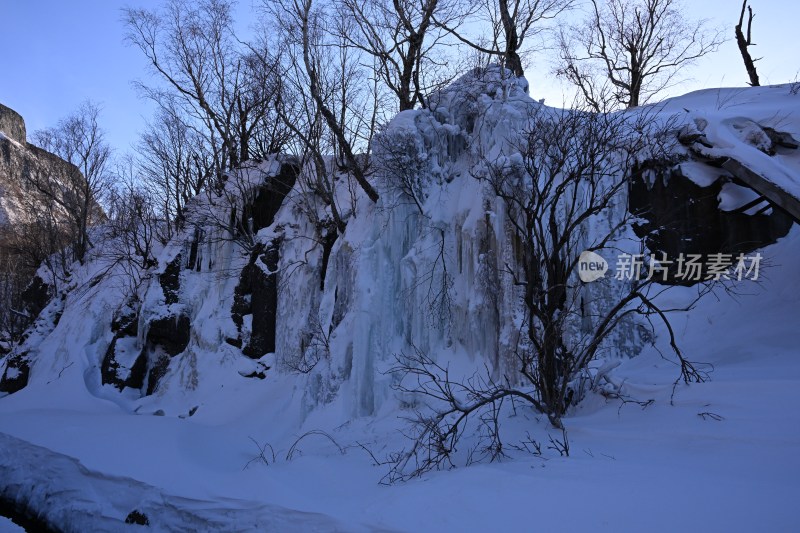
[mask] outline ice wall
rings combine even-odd
[[[531,101],[513,78],[504,79],[499,71],[469,74],[432,100],[431,109],[403,112],[393,121],[376,144],[377,183],[382,198],[376,206],[363,200],[332,250],[318,312],[314,313],[314,299],[305,288],[314,284],[300,279],[290,283],[285,306],[292,307],[299,300],[312,309],[313,318],[329,336],[326,342],[329,356],[310,372],[305,399],[309,410],[339,392],[346,401],[349,416],[374,415],[393,394],[388,370],[404,355],[416,349],[465,372],[487,365],[500,377],[513,363],[519,300],[509,277],[501,274],[507,264],[514,264],[514,247],[507,230],[502,206],[470,172],[476,161],[486,155],[486,149],[498,154],[509,147]],[[282,350],[289,351],[297,331],[287,319]],[[284,255],[284,269],[296,254]]]

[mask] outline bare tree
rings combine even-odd
[[[560,56],[561,64],[558,73],[577,86],[589,103],[598,109],[602,102],[596,97],[603,92],[598,86],[609,83],[615,104],[630,108],[644,104],[654,95],[675,83],[679,70],[705,55],[716,50],[722,42],[720,32],[707,30],[705,21],[687,21],[682,12],[680,4],[675,0],[591,0],[589,16],[583,24],[561,34]]]
[[[157,102],[173,96],[179,101],[184,112],[204,128],[219,164],[218,175],[228,168],[232,168],[249,159],[252,138],[273,130],[264,124],[276,121],[272,105],[278,97],[280,85],[277,75],[277,61],[267,50],[240,41],[234,32],[233,17],[233,2],[229,0],[205,0],[195,3],[184,0],[169,0],[164,10],[124,9],[128,40],[145,54],[157,74],[167,83],[168,89],[140,85],[145,94]],[[277,128],[274,143],[260,138],[258,143],[278,152],[282,147],[283,129]]]
[[[335,31],[341,36],[345,45],[362,51],[373,58],[376,63],[376,74],[396,98],[399,111],[411,109],[417,104],[426,107],[425,95],[431,88],[425,83],[424,72],[429,69],[442,70],[446,65],[437,62],[435,52],[439,49],[446,34],[442,27],[458,27],[464,18],[463,5],[455,0],[424,0],[420,1],[404,0],[341,0],[338,5],[339,14]]]
[[[217,167],[213,155],[214,150],[206,138],[186,123],[179,109],[165,101],[155,117],[141,137],[138,146],[137,172],[148,189],[151,200],[155,202],[161,215],[168,223],[165,237],[170,238],[173,229],[177,229],[183,221],[185,204],[212,182]]]
[[[109,178],[108,167],[111,150],[104,138],[104,133],[99,124],[99,106],[87,101],[74,113],[61,121],[55,127],[35,132],[33,137],[36,144],[71,164],[65,176],[57,176],[47,172],[34,172],[27,174],[26,178],[37,194],[60,209],[72,225],[71,243],[74,259],[82,262],[87,251],[91,245],[88,227],[104,218],[99,202]]]
[[[310,99],[303,101],[305,109],[303,113],[308,119],[309,132],[318,128],[321,122],[329,132],[334,153],[339,154],[339,158],[345,169],[374,203],[379,199],[378,193],[368,180],[368,159],[355,155],[359,128],[348,128],[347,117],[354,104],[348,94],[350,74],[356,74],[351,68],[355,59],[348,57],[343,46],[335,46],[339,51],[339,59],[330,57],[331,45],[325,27],[330,13],[310,0],[275,0],[266,4],[267,10],[277,21],[287,45],[294,47],[295,53],[291,55],[288,73],[295,76],[297,89],[303,91],[303,85],[307,86]],[[323,167],[319,152],[313,159]],[[356,114],[355,119],[363,123],[363,115]],[[294,127],[295,134],[302,134],[299,128]],[[306,147],[311,148],[309,141],[304,143]]]
[[[0,249],[0,356],[4,355],[10,348],[13,341],[18,339],[32,319],[24,309],[24,303],[22,297],[22,293],[32,277],[32,269],[26,267],[22,258],[18,254],[10,253],[8,248],[3,245]],[[3,241],[7,239],[7,235],[0,234]]]
[[[652,257],[649,266],[656,275],[633,273],[630,280],[610,279],[585,284],[577,276],[582,253],[620,249],[632,220],[625,201],[629,177],[642,150],[657,159],[668,152],[670,129],[655,125],[647,115],[590,113],[542,108],[534,109],[526,133],[515,149],[522,159],[501,156],[495,160],[487,159],[473,171],[503,201],[516,250],[514,264],[506,264],[506,273],[521,292],[525,321],[517,350],[517,362],[512,368],[491,370],[465,378],[450,374],[449,369],[420,351],[399,356],[393,372],[399,377],[397,389],[423,399],[433,409],[420,411],[414,421],[411,448],[396,456],[389,480],[404,479],[450,463],[469,420],[477,420],[483,432],[478,444],[492,460],[503,454],[499,415],[503,402],[521,402],[547,417],[553,427],[563,430],[562,418],[603,375],[590,372],[590,364],[607,351],[615,349],[616,333],[650,325],[652,320],[662,322],[680,369],[679,382],[704,381],[704,374],[682,354],[667,316],[670,310],[659,306],[659,296],[671,287],[659,284],[664,266]],[[556,447],[563,453],[568,442]]]
[[[367,180],[364,168],[357,158],[341,124],[323,96],[319,62],[313,53],[318,49],[312,46],[312,33],[319,31],[320,25],[319,12],[312,11],[312,0],[305,0],[301,3],[296,0],[292,3],[295,7],[294,14],[298,19],[302,42],[303,63],[305,67],[309,82],[309,91],[320,113],[335,139],[350,172],[367,195],[373,202],[377,202],[379,196],[377,192]]]
[[[139,271],[144,271],[157,264],[154,253],[160,231],[159,226],[167,221],[158,219],[158,202],[153,197],[145,182],[138,173],[140,168],[138,163],[133,157],[127,156],[118,161],[115,176],[115,185],[111,191],[108,201],[108,210],[109,222],[106,226],[107,236],[101,255],[117,263],[126,262]],[[137,272],[136,277],[142,276]]]
[[[755,65],[757,59],[753,59],[749,52],[749,47],[754,45],[752,42],[752,23],[755,16],[751,6],[748,6],[748,0],[743,0],[742,8],[738,23],[735,27],[735,35],[738,47],[742,56],[749,78],[749,82],[751,86],[760,86],[759,77]],[[744,17],[747,10],[748,16],[746,34],[743,30]]]
[[[573,6],[576,0],[479,0],[475,5],[467,7],[467,12],[475,15],[483,27],[489,28],[491,36],[469,37],[463,34],[448,21],[437,18],[436,22],[464,43],[481,52],[493,57],[500,57],[504,66],[513,72],[515,76],[520,77],[524,75],[521,55],[526,43],[545,29],[543,22],[553,19]]]

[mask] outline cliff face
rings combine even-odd
[[[76,167],[55,155],[27,142],[25,123],[21,116],[7,107],[0,105],[0,223],[23,223],[26,217],[23,206],[31,196],[26,184],[34,174],[49,175],[66,180],[69,176],[81,173]]]
[[[0,105],[0,132],[2,132],[8,137],[15,140],[20,143],[24,144],[27,142],[26,129],[24,119],[15,111],[1,104]]]
[[[337,173],[336,203],[349,222],[341,235],[330,227],[328,207],[304,185],[308,178],[292,159],[279,158],[233,174],[226,193],[201,195],[188,206],[186,228],[160,251],[158,267],[136,273],[141,284],[122,282],[129,273],[110,271],[99,259],[75,270],[69,287],[46,307],[25,343],[6,358],[0,391],[35,390],[59,376],[62,388],[74,387],[123,404],[132,411],[151,407],[183,414],[217,394],[233,394],[225,401],[239,402],[238,390],[260,391],[265,375],[293,386],[291,409],[298,421],[334,402],[344,419],[372,415],[411,400],[395,392],[388,372],[399,355],[419,351],[449,362],[467,375],[486,366],[499,378],[513,373],[523,320],[522,289],[508,273],[519,259],[521,244],[510,229],[508,210],[478,175],[483,161],[504,159],[510,169],[520,157],[517,141],[530,131],[532,113],[558,113],[532,100],[511,79],[467,77],[437,96],[430,109],[402,112],[388,126],[376,148],[374,182],[382,197],[375,205]],[[751,109],[716,110],[714,94],[687,95],[658,109],[655,118],[673,126],[674,159],[656,162],[664,171],[640,178],[615,203],[616,209],[651,207],[624,237],[632,253],[639,253],[642,238],[655,250],[676,254],[694,250],[688,246],[668,248],[664,230],[693,229],[705,235],[691,240],[680,234],[677,242],[699,244],[706,253],[747,251],[759,248],[789,231],[783,220],[758,206],[751,215],[748,192],[712,165],[692,160],[691,153],[676,141],[685,123],[707,121],[707,133],[738,131],[730,118],[746,111],[764,125],[789,97],[782,88],[763,88],[742,96],[761,103]],[[20,173],[45,168],[50,160],[6,138],[6,167]],[[619,330],[607,352],[613,357],[634,357],[648,340],[634,321]],[[751,161],[769,160],[793,169],[798,157],[795,150],[752,151],[752,134],[731,139]],[[679,189],[669,169],[680,166],[698,186],[661,207],[651,196]],[[759,231],[721,230],[706,219],[724,219],[717,210],[736,211],[738,225]],[[588,287],[586,299],[603,306],[605,292],[615,290],[612,279]],[[664,218],[675,210],[675,204],[695,205],[703,193],[702,217],[685,208],[675,220]],[[255,236],[246,248],[229,229],[249,225]],[[784,121],[796,136],[800,116],[792,115]],[[590,317],[575,330],[591,327]],[[644,156],[642,168],[655,164]],[[225,202],[245,190],[234,204]]]
[[[377,491],[374,486],[386,470],[377,464],[407,456],[416,428],[405,421],[433,421],[436,400],[409,389],[392,369],[417,353],[433,358],[446,378],[461,381],[453,393],[469,402],[484,378],[515,387],[520,336],[525,337],[524,279],[513,274],[527,243],[511,229],[513,215],[480,174],[487,161],[502,163],[505,177],[519,178],[520,142],[537,127],[531,116],[561,113],[530,99],[514,80],[471,74],[431,100],[430,108],[404,111],[387,126],[376,143],[370,179],[381,195],[375,204],[331,161],[330,180],[346,228],[332,226],[330,208],[313,189],[315,175],[292,157],[277,157],[230,173],[228,181],[188,202],[184,226],[142,267],[114,261],[115,236],[99,230],[84,264],[76,265],[17,346],[0,359],[0,433],[0,468],[0,499],[82,531],[120,529],[125,518],[147,515],[154,530],[309,530],[315,525],[294,513],[291,523],[262,523],[251,513],[262,502],[376,518],[370,530],[426,530],[434,523],[462,530],[524,529],[531,516],[519,495],[553,495],[544,529],[564,529],[564,517],[581,517],[566,529],[590,529],[618,502],[632,497],[630,487],[649,487],[635,503],[647,513],[685,492],[684,508],[714,529],[723,514],[736,530],[744,509],[752,509],[752,530],[769,518],[777,529],[791,523],[800,422],[795,408],[800,374],[798,343],[800,232],[796,227],[783,243],[763,247],[787,231],[778,209],[752,194],[715,160],[699,160],[680,137],[735,151],[740,161],[758,169],[780,168],[800,184],[800,151],[789,141],[769,144],[760,133],[775,128],[800,139],[800,97],[779,86],[684,95],[648,111],[668,126],[663,142],[675,150],[662,160],[644,152],[629,188],[614,196],[609,217],[595,220],[580,236],[602,235],[619,212],[636,212],[636,224],[602,251],[613,269],[617,253],[703,253],[757,250],[764,255],[764,280],[701,301],[693,311],[681,310],[698,296],[696,287],[672,287],[663,306],[675,310],[672,333],[688,358],[717,367],[713,383],[688,387],[678,382],[667,329],[628,321],[572,390],[593,390],[567,419],[574,458],[563,457],[567,436],[522,402],[510,402],[468,428],[451,465],[491,460],[484,436],[504,424],[503,461]],[[587,336],[619,288],[612,273],[584,286],[575,271],[568,284],[581,294],[581,321],[571,320],[578,340]],[[563,512],[563,480],[578,482],[576,494],[599,494],[588,513]],[[721,490],[726,513],[708,513],[703,495]],[[463,503],[482,510],[487,487],[492,487],[491,513],[470,513]],[[635,514],[626,530],[654,520]],[[741,491],[742,470],[754,494]],[[731,482],[720,483],[719,472],[732,472]],[[423,501],[424,513],[407,512]],[[721,438],[731,449],[719,454]]]
[[[32,286],[36,296],[29,290],[27,297],[24,292],[31,282],[37,268],[37,262],[43,259],[41,252],[47,248],[40,242],[44,236],[34,230],[32,225],[35,219],[45,213],[53,213],[56,224],[67,224],[66,214],[44,200],[34,189],[31,183],[36,181],[43,182],[45,176],[62,184],[81,175],[79,169],[55,155],[27,142],[26,127],[23,119],[19,114],[0,104],[0,353],[6,351],[12,338],[16,337],[39,312],[52,294],[52,289],[38,278]]]

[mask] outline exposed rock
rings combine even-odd
[[[137,510],[132,510],[125,519],[125,523],[128,524],[142,525],[149,526],[150,524],[148,517],[143,513],[142,513]]]
[[[1,104],[0,105],[0,129],[5,135],[18,142],[24,144],[27,142],[25,123],[23,117],[13,110]]]
[[[0,392],[12,394],[22,389],[28,384],[30,369],[27,357],[27,351],[19,354],[15,354],[8,357],[6,364],[6,368],[0,380]]]
[[[103,384],[111,384],[121,390],[126,387],[138,389],[142,389],[147,370],[147,357],[141,349],[137,349],[137,355],[131,363],[131,354],[122,354],[118,354],[119,341],[125,339],[127,343],[126,349],[136,348],[139,316],[138,310],[140,304],[136,301],[130,301],[112,318],[111,329],[114,335],[101,364],[101,378]],[[120,363],[120,355],[124,363]],[[124,371],[120,370],[124,365]]]
[[[660,172],[650,184],[637,172],[630,183],[629,207],[632,214],[647,221],[634,225],[637,236],[644,238],[648,249],[659,256],[663,253],[669,258],[676,258],[681,254],[699,254],[705,257],[711,254],[746,254],[772,243],[787,234],[793,223],[792,218],[780,209],[773,209],[771,214],[748,215],[741,212],[720,210],[718,198],[726,179],[719,179],[707,187],[701,187],[682,173],[679,165]]]
[[[285,197],[293,188],[299,172],[298,162],[292,161],[283,163],[278,174],[267,179],[265,184],[260,188],[252,204],[245,206],[243,210],[243,221],[252,218],[254,232],[271,225],[275,216],[282,204]]]
[[[266,378],[266,373],[270,368],[270,367],[260,362],[256,362],[256,368],[252,372],[246,373],[240,371],[239,373],[242,377],[251,378],[256,378],[262,380]]]
[[[163,291],[167,305],[177,303],[179,299],[180,279],[180,274],[182,257],[179,253],[166,267],[164,272],[159,275],[159,281]]]
[[[144,353],[140,353],[132,365],[129,369],[125,378],[120,377],[120,365],[117,359],[116,349],[118,340],[122,337],[115,336],[109,346],[107,350],[101,365],[101,374],[102,384],[110,384],[121,390],[127,387],[136,389],[140,389],[143,387],[147,369],[147,359]]]
[[[150,395],[154,393],[157,387],[159,382],[166,374],[169,364],[170,358],[164,355],[160,355],[156,362],[151,368],[148,374],[146,395]]]
[[[4,131],[5,137],[0,136],[0,224],[4,221],[12,223],[23,224],[27,215],[19,211],[18,206],[23,204],[22,199],[26,197],[25,183],[35,179],[39,176],[54,177],[65,184],[81,174],[77,167],[53,154],[32,144],[27,143],[25,139],[24,122],[20,126],[14,127],[15,122],[11,114],[19,116],[14,112],[0,105],[0,131]],[[6,132],[3,127],[16,128],[16,133]],[[8,110],[4,116],[2,109]],[[3,125],[3,120],[8,125]]]
[[[242,270],[240,274],[239,281],[234,290],[234,296],[231,311],[231,317],[237,328],[240,333],[243,325],[243,317],[252,313],[252,297],[255,262],[264,249],[262,244],[258,244],[251,254],[248,262]],[[241,339],[237,339],[239,346],[241,346]],[[236,345],[235,343],[229,341],[229,344]]]
[[[192,240],[190,248],[189,259],[187,265],[187,270],[194,270],[196,266],[197,272],[201,272],[201,263],[198,259],[198,251],[199,245],[203,238],[204,234],[203,229],[198,226],[195,226]]]
[[[265,354],[275,350],[276,324],[278,297],[278,279],[277,271],[281,239],[275,239],[266,246],[259,245],[251,254],[250,260],[241,273],[239,283],[235,289],[234,302],[231,311],[232,319],[241,333],[243,316],[252,315],[250,338],[241,352],[252,358],[259,358]]]
[[[53,296],[53,287],[45,282],[37,275],[31,281],[21,295],[25,310],[31,317],[36,317],[47,304]]]
[[[227,337],[225,340],[226,343],[237,348],[241,349],[242,345],[243,344],[241,339],[239,338],[233,338]],[[237,327],[241,327],[240,323]],[[241,322],[241,315],[239,318]]]
[[[54,293],[40,278],[28,285],[36,272],[37,265],[31,262],[32,256],[21,251],[30,249],[32,242],[42,237],[36,219],[38,210],[49,208],[50,202],[32,193],[31,182],[53,180],[59,184],[68,184],[82,177],[77,167],[53,154],[27,142],[25,124],[21,116],[7,107],[0,105],[0,166],[0,255],[3,259],[0,265],[0,275],[10,281],[11,302],[0,302],[0,322],[13,324],[10,334],[15,336],[33,321]],[[53,212],[57,218],[56,222],[65,237],[69,223],[67,214],[57,209]],[[105,218],[101,209],[95,203],[92,207],[90,224]],[[35,253],[49,253],[46,246]],[[24,310],[24,313],[11,313],[9,306],[16,311]],[[70,187],[64,187],[64,195]],[[19,305],[23,299],[25,305]]]
[[[149,322],[147,332],[146,345],[150,350],[158,346],[162,347],[167,354],[174,356],[183,352],[188,344],[190,337],[191,326],[189,317],[183,314],[178,314],[157,318]]]
[[[138,333],[138,329],[139,313],[134,309],[138,308],[138,304],[134,302],[130,302],[126,309],[127,312],[122,312],[117,314],[112,318],[111,327],[112,332],[121,336],[136,337]]]
[[[330,227],[322,240],[323,251],[322,256],[320,282],[320,290],[324,290],[325,286],[325,279],[329,260],[332,249],[338,237],[338,232],[334,227]]]

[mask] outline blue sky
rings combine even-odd
[[[0,0],[0,18],[4,29],[0,34],[0,52],[3,58],[0,67],[0,102],[18,111],[25,119],[29,131],[48,126],[73,110],[85,99],[90,99],[103,106],[102,122],[108,134],[109,141],[118,149],[123,149],[134,139],[136,131],[142,129],[143,117],[151,113],[150,105],[139,99],[131,84],[132,79],[141,78],[147,67],[140,53],[124,44],[120,9],[126,2],[114,0],[41,1]],[[137,4],[156,5],[154,0],[137,0]]]
[[[139,97],[130,82],[135,79],[147,79],[149,75],[146,63],[140,53],[124,43],[120,9],[125,6],[152,7],[161,4],[160,0],[0,0],[0,19],[4,28],[0,35],[0,102],[16,110],[24,116],[29,131],[52,125],[86,99],[98,102],[103,110],[102,121],[110,142],[120,153],[134,143],[153,107]],[[800,76],[800,58],[796,53],[797,26],[800,21],[800,3],[793,0],[751,0],[757,15],[754,29],[755,55],[765,57],[757,64],[763,83],[791,82]],[[686,74],[693,79],[671,90],[672,95],[699,88],[745,85],[746,74],[735,44],[731,39],[718,53],[705,58]],[[685,0],[687,17],[711,19],[711,23],[723,27],[727,35],[731,35],[741,4],[740,0]],[[563,101],[563,86],[553,80],[547,62],[542,57],[528,73],[532,96],[546,99],[548,104],[557,105]],[[251,0],[241,0],[240,13],[250,10]]]

